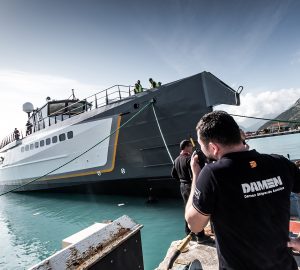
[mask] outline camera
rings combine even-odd
[[[193,156],[196,155],[198,156],[198,162],[200,167],[203,168],[207,162],[207,158],[206,157],[200,148],[196,148],[193,154]]]

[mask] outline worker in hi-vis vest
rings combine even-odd
[[[149,78],[149,80],[151,87],[149,88],[156,88],[157,87],[157,83],[155,81],[154,82],[152,78]]]
[[[135,94],[143,92],[143,90],[142,86],[140,82],[140,81],[139,79],[135,85],[134,92]]]

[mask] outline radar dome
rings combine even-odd
[[[23,104],[23,111],[27,113],[31,113],[34,109],[33,104],[29,102],[27,102]]]

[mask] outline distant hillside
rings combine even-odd
[[[276,119],[287,121],[295,121],[299,122],[298,124],[294,123],[287,123],[289,127],[295,128],[293,127],[297,126],[295,125],[300,126],[300,99],[298,99],[296,103],[290,108],[282,113],[276,117],[273,118]],[[257,130],[261,130],[269,127],[276,122],[272,121],[268,121]]]

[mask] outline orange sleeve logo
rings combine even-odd
[[[250,161],[249,163],[251,168],[253,168],[257,167],[257,165],[256,161]]]

